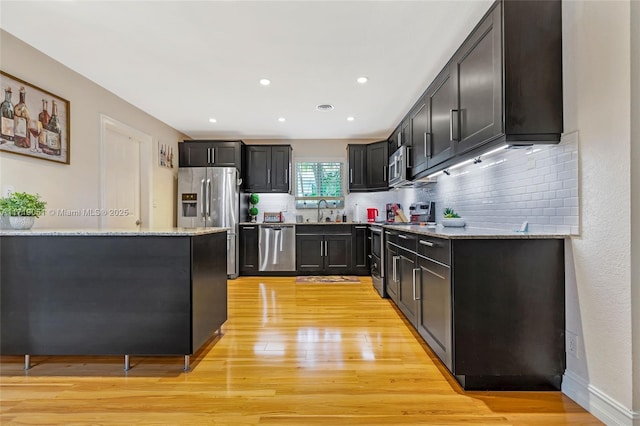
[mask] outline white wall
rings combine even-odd
[[[573,239],[567,254],[567,330],[578,335],[578,357],[567,355],[567,372],[563,390],[608,423],[621,422],[631,423],[632,394],[631,271],[631,232],[630,89],[630,2],[584,1],[563,2],[564,50],[564,132],[580,131],[580,148],[582,235]]]
[[[636,1],[631,3],[631,130],[631,225],[632,229],[631,254],[631,264],[633,324],[633,409],[636,413],[640,413],[640,2]],[[640,425],[640,418],[636,420],[636,425]]]
[[[2,70],[70,101],[71,117],[71,161],[69,166],[8,153],[0,152],[0,187],[11,185],[17,191],[38,192],[47,203],[47,209],[99,209],[100,180],[99,175],[100,114],[106,115],[152,136],[154,140],[152,177],[154,204],[152,218],[154,226],[175,226],[175,178],[177,170],[157,167],[157,141],[173,146],[177,154],[177,141],[183,139],[183,135],[87,79],[69,69],[4,31],[0,31],[0,66]],[[98,217],[70,217],[46,215],[37,220],[35,227],[98,227]]]

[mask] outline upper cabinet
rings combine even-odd
[[[563,130],[562,115],[562,41],[561,4],[560,0],[542,1],[497,1],[478,24],[390,137],[393,148],[401,145],[412,146],[411,177],[420,177],[481,153],[483,149],[502,143],[517,145],[540,143],[558,143]]]
[[[501,26],[501,9],[498,4],[484,19],[464,43],[454,57],[450,65],[453,83],[454,107],[450,110],[451,130],[451,140],[455,142],[455,153],[462,153],[504,134],[502,115],[503,106],[502,101]]]
[[[361,192],[387,190],[388,185],[389,144],[387,140],[369,144],[348,145],[348,192]]]
[[[179,167],[236,167],[241,173],[242,171],[244,144],[242,141],[212,140],[187,140],[178,144],[179,150]]]
[[[245,190],[250,192],[265,193],[289,193],[291,186],[291,169],[292,149],[290,145],[248,145],[246,148],[246,172],[244,175]]]

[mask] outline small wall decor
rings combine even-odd
[[[159,167],[173,168],[174,166],[173,159],[174,155],[173,151],[173,147],[169,146],[170,145],[158,143],[159,155],[158,154],[159,162]]]
[[[43,159],[64,164],[70,164],[70,106],[69,101],[0,70],[0,96],[3,100],[0,104],[0,151]]]

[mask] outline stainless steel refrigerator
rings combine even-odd
[[[240,205],[240,181],[237,169],[232,167],[185,167],[178,170],[178,202],[177,223],[179,227],[221,227],[228,228],[227,235],[227,270],[230,278],[236,278],[238,274],[238,263],[237,240]]]

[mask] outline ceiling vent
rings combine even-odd
[[[316,108],[319,111],[330,111],[334,109],[334,106],[330,104],[319,104],[321,105],[317,105]]]

